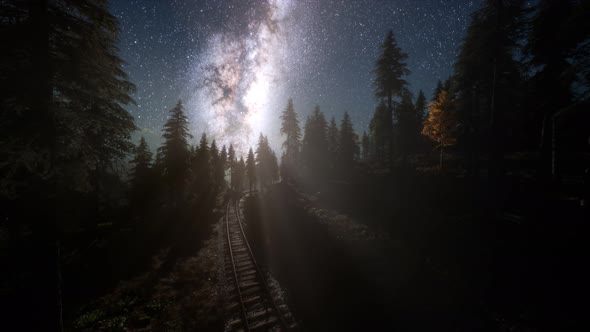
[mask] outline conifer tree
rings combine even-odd
[[[206,133],[202,133],[198,146],[196,149],[193,157],[191,166],[193,174],[193,192],[198,196],[202,196],[207,194],[213,182],[212,176],[211,155],[208,140]]]
[[[590,3],[586,1],[565,0],[561,1],[553,0],[540,0],[533,16],[528,36],[528,42],[525,49],[529,65],[534,69],[534,74],[531,79],[531,84],[534,88],[529,98],[528,102],[532,117],[527,124],[527,129],[531,137],[530,144],[541,147],[542,175],[548,180],[552,170],[551,153],[553,136],[552,117],[555,113],[577,101],[589,100],[590,93],[590,30],[587,25],[590,20]]]
[[[335,164],[337,160],[337,156],[339,137],[339,132],[338,127],[336,121],[334,117],[332,117],[329,125],[327,131],[327,140],[328,154],[329,160],[328,165],[334,169]]]
[[[163,174],[168,183],[170,193],[175,193],[175,203],[184,190],[184,183],[187,179],[190,162],[189,147],[188,140],[193,137],[188,133],[188,119],[185,115],[181,101],[179,100],[176,106],[170,110],[170,116],[164,126],[163,132],[163,137],[164,141],[162,145],[159,149],[163,163]]]
[[[325,175],[328,159],[327,124],[323,113],[320,111],[319,106],[316,106],[312,115],[308,118],[305,126],[301,149],[302,163],[311,174],[315,176],[322,177]]]
[[[225,145],[223,145],[222,149],[219,155],[218,162],[218,163],[215,168],[216,176],[216,182],[222,186],[225,186],[226,184],[225,176],[226,172],[228,155],[227,150]]]
[[[292,98],[289,98],[287,107],[281,116],[281,134],[285,136],[285,140],[283,146],[285,157],[284,163],[287,174],[283,174],[283,176],[292,177],[295,175],[295,170],[298,165],[300,148],[301,142],[300,143],[301,133],[296,112],[295,112]]]
[[[143,136],[142,136],[138,145],[135,150],[135,153],[133,158],[130,162],[132,165],[130,172],[131,183],[133,187],[140,187],[144,185],[147,181],[150,176],[152,164],[152,154]]]
[[[350,171],[352,168],[354,163],[355,157],[358,153],[359,150],[358,145],[358,138],[354,131],[352,123],[350,117],[346,111],[340,124],[339,134],[340,132],[339,141],[338,159],[339,167],[344,171]]]
[[[218,182],[219,178],[218,177],[217,168],[219,164],[219,151],[217,147],[217,144],[215,139],[213,139],[210,146],[209,151],[209,158],[210,172],[212,179],[211,183],[216,187],[217,187],[222,184],[220,183],[222,182]]]
[[[233,145],[230,143],[228,151],[226,166],[226,170],[230,173],[230,177],[233,172],[233,167],[236,165],[237,161],[235,151]]]
[[[246,165],[242,157],[240,157],[239,161],[237,161],[235,166],[233,169],[231,181],[232,181],[232,188],[237,191],[242,191],[245,180],[246,174]]]
[[[448,94],[458,96],[454,103],[465,134],[461,138],[461,143],[466,146],[466,155],[473,155],[475,149],[489,152],[489,177],[500,177],[507,129],[513,127],[508,124],[511,115],[520,113],[521,97],[518,92],[522,90],[523,78],[520,61],[516,56],[521,52],[521,42],[524,38],[524,30],[528,11],[525,0],[506,1],[502,0],[485,0],[477,11],[472,14],[471,21],[457,59],[453,81],[454,91],[446,89]]]
[[[378,160],[382,161],[386,161],[388,152],[387,148],[388,142],[387,124],[389,117],[387,107],[384,101],[381,101],[376,108],[373,116],[370,123],[370,136],[373,142],[375,156]]]
[[[407,91],[402,94],[401,102],[397,108],[397,117],[398,119],[397,126],[399,134],[399,138],[397,150],[400,151],[403,158],[403,162],[406,164],[407,156],[415,150],[415,144],[419,130],[418,128],[417,113],[415,109],[411,94]]]
[[[256,164],[254,154],[251,148],[250,147],[248,154],[246,162],[246,173],[248,180],[249,187],[249,191],[252,191],[253,184],[255,186],[256,181],[257,177],[256,170]]]
[[[269,145],[268,139],[261,132],[255,154],[256,170],[257,178],[262,188],[272,182],[273,177],[272,172],[273,172],[272,157],[272,151]]]
[[[369,137],[366,132],[367,131],[364,131],[362,137],[361,146],[362,144],[362,159],[364,160],[368,160],[370,157],[370,142]]]
[[[407,88],[407,83],[403,77],[410,73],[406,65],[407,54],[400,49],[394,36],[393,31],[389,31],[381,47],[382,51],[377,60],[373,72],[375,76],[373,84],[375,97],[386,102],[385,103],[387,113],[385,117],[375,117],[375,119],[383,120],[385,123],[378,125],[383,127],[383,143],[387,145],[382,149],[387,152],[387,161],[392,162],[393,154],[393,142],[394,138],[393,129],[393,98],[402,94]]]
[[[418,127],[421,128],[426,114],[427,108],[426,98],[423,91],[420,88],[418,95],[416,99],[415,106],[416,117],[418,122]]]

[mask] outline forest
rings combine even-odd
[[[208,331],[259,330],[544,331],[582,331],[587,324],[584,293],[589,279],[584,265],[590,212],[590,0],[484,0],[470,16],[449,77],[438,81],[433,92],[409,84],[411,54],[404,52],[393,29],[380,34],[379,53],[372,60],[372,95],[362,96],[375,102],[366,127],[352,121],[351,110],[328,117],[318,104],[313,110],[302,110],[296,97],[285,99],[269,121],[280,129],[281,142],[269,141],[269,133],[259,132],[254,146],[239,147],[211,132],[193,132],[185,100],[169,105],[158,146],[149,146],[130,111],[137,88],[126,71],[126,61],[120,56],[120,21],[106,0],[11,0],[0,3],[0,264],[1,331]],[[245,242],[257,275],[256,284],[264,289],[276,315],[262,317],[247,305],[247,290],[238,280],[241,263],[228,261],[240,255],[231,240]],[[242,313],[231,294],[237,287]]]

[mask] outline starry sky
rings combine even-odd
[[[243,151],[255,143],[259,132],[266,134],[276,150],[280,148],[279,117],[291,96],[302,125],[316,104],[329,118],[333,116],[339,121],[345,110],[349,112],[358,132],[366,131],[376,103],[373,93],[371,72],[387,30],[393,30],[399,46],[409,55],[407,64],[412,73],[406,77],[415,96],[421,88],[429,98],[439,78],[444,80],[451,74],[454,61],[469,21],[469,14],[479,7],[481,1],[439,0],[229,0],[111,0],[111,12],[120,19],[120,54],[127,63],[125,68],[138,89],[133,96],[138,105],[127,107],[153,150],[160,144],[162,127],[171,108],[181,99],[191,124],[191,132],[196,141],[204,130],[223,144],[233,143]]]

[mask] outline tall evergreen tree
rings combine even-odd
[[[362,147],[362,159],[364,160],[368,160],[370,157],[370,141],[366,131],[364,131],[362,137],[361,145]]]
[[[339,133],[340,133],[339,140],[338,161],[340,169],[346,172],[350,171],[352,168],[354,163],[355,157],[358,153],[359,150],[358,145],[358,138],[355,132],[348,112],[345,112],[340,126]]]
[[[88,218],[73,218],[69,212],[79,197],[94,201],[93,206],[100,206],[107,198],[103,179],[134,150],[129,136],[136,129],[131,115],[123,107],[134,102],[131,97],[135,87],[129,81],[117,48],[119,30],[117,18],[109,12],[108,1],[90,1],[41,0],[37,1],[0,1],[0,42],[2,49],[0,56],[0,127],[0,198],[10,210],[3,212],[12,216],[6,219],[10,224],[22,223],[16,227],[31,229],[38,260],[30,262],[35,280],[31,289],[36,301],[28,313],[36,319],[18,322],[22,330],[61,330],[58,308],[55,263],[61,260],[55,256],[59,248],[59,234],[66,225],[80,225],[79,220],[97,220],[99,213],[86,212]]]
[[[281,134],[285,136],[285,140],[283,144],[283,149],[285,154],[285,158],[284,162],[287,173],[282,176],[293,177],[295,174],[295,170],[298,165],[299,158],[301,133],[296,113],[294,109],[292,98],[289,98],[287,107],[281,116]]]
[[[193,175],[193,188],[192,190],[195,195],[203,197],[209,194],[212,184],[214,183],[212,177],[213,174],[212,169],[212,158],[208,139],[206,133],[202,133],[199,144],[194,153],[191,166]]]
[[[250,147],[248,154],[246,162],[246,174],[248,179],[249,191],[252,191],[253,184],[255,187],[257,177],[256,170],[256,164],[254,154],[251,148]]]
[[[245,173],[246,167],[244,161],[242,157],[240,157],[239,161],[236,161],[231,171],[231,177],[230,182],[232,190],[239,191],[243,190],[243,185],[245,177]]]
[[[216,187],[221,185],[221,183],[218,174],[217,168],[219,165],[219,157],[220,159],[219,151],[217,147],[217,144],[215,139],[213,139],[210,146],[209,151],[209,157],[210,173],[212,177],[212,184]]]
[[[411,94],[407,91],[402,94],[401,102],[397,108],[397,116],[398,120],[397,125],[399,137],[397,150],[402,154],[404,163],[406,162],[408,154],[414,152],[418,134],[420,129],[418,127],[418,119],[417,114]]]
[[[377,159],[381,161],[386,161],[388,154],[389,150],[387,150],[388,145],[387,141],[389,137],[387,133],[388,123],[390,120],[388,113],[387,107],[384,101],[381,101],[376,108],[373,116],[369,125],[370,129],[370,137],[373,143],[374,152]]]
[[[256,170],[257,178],[262,188],[273,182],[273,159],[272,161],[273,152],[270,147],[267,137],[265,137],[261,132],[255,154]]]
[[[16,198],[33,183],[46,197],[57,186],[64,192],[70,190],[85,192],[99,189],[97,179],[112,166],[121,162],[134,148],[129,139],[131,132],[136,129],[132,117],[123,106],[134,102],[130,96],[135,90],[123,69],[123,61],[118,55],[117,43],[119,30],[117,18],[110,13],[107,1],[80,1],[73,3],[62,0],[49,1],[20,1],[16,6],[10,1],[0,3],[3,52],[1,56],[0,91],[0,127],[4,137],[0,142],[0,170],[3,175],[0,185],[0,193]]]
[[[216,182],[222,186],[225,186],[226,184],[225,176],[228,162],[228,155],[227,150],[225,145],[223,145],[222,149],[219,155],[218,162],[215,168],[215,174]]]
[[[540,143],[542,160],[542,174],[547,177],[551,174],[552,123],[551,118],[558,111],[572,104],[576,99],[576,92],[581,92],[582,99],[587,98],[590,90],[589,72],[590,64],[590,34],[588,26],[590,19],[590,2],[584,1],[566,0],[562,1],[552,0],[541,0],[533,18],[526,48],[529,63],[533,68],[535,73],[531,80],[533,90],[528,104],[534,120],[528,128],[534,138],[531,143],[536,144]]]
[[[466,147],[467,155],[472,155],[474,150],[486,150],[490,152],[489,167],[491,177],[499,176],[504,152],[507,130],[514,126],[507,125],[510,115],[518,114],[521,101],[518,92],[522,90],[522,79],[521,66],[516,56],[520,52],[526,20],[527,11],[526,0],[485,0],[478,10],[474,12],[455,65],[455,81],[457,99],[455,105],[460,116],[464,134],[461,140]],[[490,142],[486,146],[483,142]]]
[[[387,115],[386,120],[383,124],[384,129],[382,133],[383,137],[382,141],[387,145],[384,149],[388,153],[387,160],[391,162],[393,157],[393,142],[394,138],[393,129],[393,98],[402,94],[407,88],[407,82],[402,78],[410,73],[406,65],[407,54],[400,49],[394,36],[393,31],[389,31],[382,45],[382,51],[376,62],[373,72],[375,76],[373,84],[375,97],[381,100],[385,100]]]
[[[327,124],[324,115],[320,110],[319,106],[316,106],[313,113],[307,120],[304,131],[304,136],[302,141],[301,154],[303,166],[309,171],[311,175],[322,177],[325,175],[328,159]]]
[[[423,91],[420,88],[418,95],[416,99],[415,106],[416,118],[418,122],[419,128],[421,128],[427,111],[427,107],[426,98]]]
[[[329,125],[327,131],[327,138],[328,156],[329,160],[328,165],[332,168],[334,167],[337,159],[337,155],[339,138],[339,132],[338,127],[336,121],[334,117],[332,117]]]
[[[134,157],[130,162],[132,165],[130,172],[130,181],[133,187],[140,187],[144,185],[147,181],[150,176],[152,164],[152,154],[143,136],[142,136],[138,145],[135,150]]]
[[[185,182],[188,178],[190,159],[188,140],[192,138],[188,131],[188,119],[184,113],[183,106],[180,99],[176,106],[170,110],[170,115],[164,126],[163,133],[163,137],[164,141],[161,147],[159,148],[163,162],[163,174],[168,184],[168,189],[174,204],[178,203],[181,196],[183,195]]]

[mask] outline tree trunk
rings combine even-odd
[[[439,165],[439,169],[441,169],[442,171],[443,161],[443,155],[444,147],[441,146],[440,151]]]

